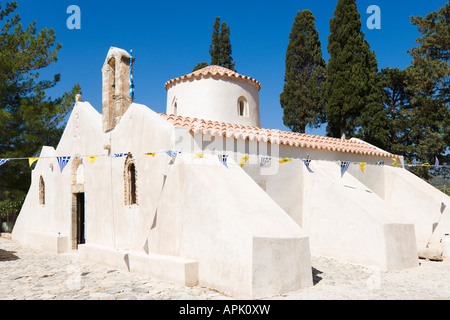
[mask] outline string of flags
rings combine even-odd
[[[1,166],[12,160],[28,160],[30,168],[37,160],[47,158],[56,158],[60,168],[61,174],[72,157],[68,156],[65,157],[41,157],[19,158],[0,159],[0,166]],[[283,158],[278,160],[279,164],[284,164],[296,160],[301,160],[304,164],[309,173],[314,173],[310,166],[311,162],[312,162],[308,155],[308,159]],[[167,151],[158,152],[144,153],[144,155],[154,157],[160,153],[164,153],[173,158],[180,154],[180,151],[172,150],[165,150]],[[446,165],[440,165],[436,156],[434,167],[428,163],[416,164],[418,163],[409,164],[405,164],[405,166],[415,167],[416,166],[442,168],[450,166]],[[259,156],[259,163],[261,168],[270,164],[272,160],[272,157],[266,156]],[[343,177],[352,162],[348,161],[340,161],[341,177]],[[229,155],[223,154],[219,154],[218,157],[219,162],[223,164],[228,169],[228,163]],[[241,156],[239,165],[242,169],[249,160],[251,156]],[[91,163],[95,163],[98,157],[105,157],[98,155],[88,155],[84,157]],[[362,172],[365,173],[367,162],[353,162],[353,164],[357,164]],[[126,157],[129,153],[114,153],[114,156],[105,156],[116,158]],[[192,159],[202,159],[206,155],[203,153],[195,153]],[[399,165],[398,159],[392,158],[392,165],[396,166]],[[383,160],[376,162],[376,165],[383,165],[386,163]]]

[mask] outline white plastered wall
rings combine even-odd
[[[259,95],[258,88],[253,84],[246,82],[227,79],[204,78],[197,80],[185,81],[174,85],[169,88],[167,92],[167,114],[174,114],[174,103],[176,100],[177,106],[177,115],[194,118],[260,127]],[[239,106],[238,102],[240,97],[244,97],[247,103],[247,112],[245,116],[240,116],[238,112]]]

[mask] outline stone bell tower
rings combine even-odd
[[[130,95],[130,65],[132,57],[129,53],[122,49],[111,47],[104,63],[102,70],[103,79],[102,90],[102,105],[103,131],[108,132],[114,129],[119,122],[124,113],[126,112],[133,101]]]

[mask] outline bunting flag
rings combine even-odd
[[[242,156],[241,158],[240,165],[242,169],[243,167],[248,160],[249,158],[249,156]]]
[[[364,173],[364,171],[366,167],[366,163],[364,162],[359,162],[359,165],[362,172]]]
[[[349,166],[350,162],[346,161],[341,161],[341,177],[343,177],[343,176],[347,170]]]
[[[279,163],[282,164],[292,161],[294,159],[283,158],[285,159],[280,160]]]
[[[61,173],[62,173],[65,167],[70,160],[71,157],[57,157],[58,163],[60,167]]]
[[[398,165],[397,160],[396,158],[390,158],[394,161],[392,165]]]
[[[94,163],[99,156],[97,155],[90,155],[88,156],[85,157],[89,160],[90,163]]]
[[[309,166],[311,162],[311,161],[310,159],[306,159],[304,160],[303,161],[303,162],[305,165],[307,169],[310,173],[314,173]]]
[[[204,153],[195,153],[194,157],[192,158],[195,159],[200,159],[204,157]]]
[[[154,158],[156,154],[157,153],[144,153],[144,155],[151,156]]]
[[[128,153],[117,153],[113,155],[116,157],[123,157],[128,155]]]
[[[229,155],[218,155],[219,160],[224,166],[228,168],[227,162],[228,156]]]
[[[261,157],[260,160],[260,166],[263,166],[271,162],[271,158],[269,157]]]
[[[168,150],[164,152],[171,157],[173,157],[179,154],[181,152],[177,151]]]
[[[133,58],[131,55],[130,64],[130,96],[133,102],[135,98],[135,88],[133,76]],[[132,49],[130,53],[132,54]]]
[[[9,159],[0,159],[0,166],[1,166],[8,162],[9,161],[11,160]]]
[[[29,166],[31,167],[33,164],[34,163],[40,159],[42,159],[37,157],[33,158],[29,158]]]

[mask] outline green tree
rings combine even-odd
[[[19,5],[15,2],[7,2],[5,9],[0,8],[0,144],[0,158],[12,158],[29,157],[37,154],[43,146],[56,146],[62,133],[65,120],[75,99],[75,95],[80,92],[80,85],[75,85],[71,91],[64,93],[60,98],[52,99],[46,96],[46,91],[56,86],[60,79],[60,75],[56,74],[51,80],[40,80],[39,71],[57,61],[57,54],[62,47],[60,43],[55,43],[55,34],[53,30],[45,28],[38,32],[35,21],[25,29],[21,26],[19,14],[12,15]],[[27,161],[11,161],[0,168],[0,201],[7,198],[11,199],[23,197],[29,188],[30,170]]]
[[[211,65],[218,65],[229,69],[235,71],[235,63],[232,57],[232,49],[230,37],[230,29],[224,21],[221,25],[220,17],[216,17],[213,26],[213,30],[211,43],[209,52],[211,56]]]
[[[413,107],[410,102],[410,93],[406,87],[406,82],[407,74],[406,70],[401,70],[397,68],[386,68],[381,70],[381,81],[383,89],[383,102],[386,113],[388,128],[387,136],[388,144],[383,148],[387,151],[396,154],[404,155],[406,161],[409,161],[413,152],[414,138],[413,133],[416,125],[413,115]]]
[[[415,43],[419,44],[409,52],[413,59],[412,64],[407,69],[407,88],[411,93],[411,103],[414,107],[412,116],[417,123],[414,129],[414,153],[411,159],[433,164],[435,157],[439,158],[441,164],[448,164],[450,156],[449,152],[450,140],[450,38],[450,1],[445,6],[436,11],[429,14],[425,17],[412,17],[411,22],[417,27],[420,35]],[[419,174],[428,179],[427,168],[422,168]]]
[[[193,72],[197,71],[198,70],[202,69],[208,66],[208,63],[206,62],[201,62],[197,64],[192,71]]]
[[[327,125],[327,134],[334,137],[339,137],[345,134],[353,136],[358,126],[358,120],[368,103],[378,104],[376,95],[379,88],[370,85],[377,82],[376,72],[377,68],[375,55],[370,49],[368,42],[364,40],[364,34],[361,30],[361,21],[355,0],[339,0],[335,9],[334,16],[330,21],[330,34],[327,48],[330,55],[327,68],[326,103]]]
[[[325,122],[323,91],[326,71],[325,61],[322,57],[321,46],[318,33],[315,27],[315,18],[310,10],[306,10],[297,12],[289,37],[289,43],[287,48],[285,66],[286,64],[284,89],[280,96],[280,102],[284,112],[283,120],[285,125],[295,132],[305,133],[306,126],[316,127]]]

